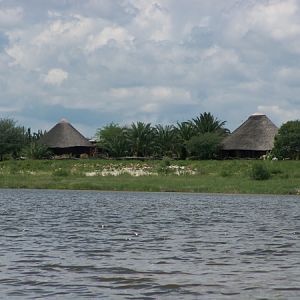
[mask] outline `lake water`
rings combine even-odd
[[[267,196],[211,195],[171,193],[130,193],[29,190],[0,190],[0,299],[187,299],[300,299],[300,197]]]

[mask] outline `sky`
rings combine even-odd
[[[204,112],[210,112],[221,121],[225,121],[228,128],[232,131],[255,112],[265,113],[278,127],[285,121],[299,119],[300,112],[300,0],[97,0],[0,0],[0,118],[12,118],[22,125],[36,129],[48,130],[64,117],[88,137],[92,137],[98,129],[112,122],[124,125],[139,121],[155,124],[173,124],[192,119]]]

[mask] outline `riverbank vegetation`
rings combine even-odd
[[[290,121],[282,125],[275,139],[275,146],[272,152],[265,157],[272,158],[275,154],[279,159],[290,158],[295,160],[269,160],[264,161],[254,160],[217,160],[223,138],[228,134],[228,130],[224,127],[225,122],[219,120],[209,113],[203,113],[197,118],[174,125],[158,125],[154,126],[140,122],[134,123],[127,127],[112,123],[99,129],[96,134],[99,156],[106,159],[54,159],[47,147],[37,142],[44,132],[31,133],[31,130],[17,125],[15,121],[8,119],[0,119],[0,188],[73,189],[133,191],[153,191],[220,193],[300,194],[300,138],[300,121]]]
[[[300,194],[300,161],[271,161],[237,160],[218,161],[214,160],[199,161],[183,160],[142,161],[130,160],[126,161],[116,160],[85,160],[42,160],[6,161],[0,162],[0,188],[7,188],[64,189],[93,190],[143,191],[160,192],[166,191],[173,192],[231,193],[264,194]]]
[[[213,159],[219,156],[221,147],[221,143],[224,138],[230,131],[224,127],[226,122],[219,120],[210,113],[205,112],[193,119],[183,122],[179,122],[175,125],[153,125],[150,123],[134,122],[130,125],[119,126],[119,124],[111,123],[98,129],[95,135],[97,143],[98,156],[108,158],[133,157],[144,157],[158,159],[165,157],[180,159],[192,158],[197,159]],[[22,157],[34,159],[49,158],[50,154],[46,147],[37,142],[44,133],[40,130],[36,133],[31,133],[31,130],[17,125],[14,120],[6,119],[0,119],[0,160]]]
[[[187,121],[179,122],[175,125],[162,125],[160,124],[153,126],[149,123],[138,122],[133,123],[129,126],[121,126],[118,124],[111,123],[99,129],[96,134],[99,149],[104,156],[112,158],[127,157],[146,157],[159,158],[166,157],[180,159],[185,159],[189,157],[200,159],[208,159],[217,158],[220,153],[221,143],[224,138],[229,132],[225,127],[225,121],[220,121],[210,113],[204,112],[197,117]]]
[[[145,158],[160,159],[165,158],[185,160],[186,159],[197,159],[201,160],[212,159],[220,159],[224,158],[222,151],[222,144],[225,137],[229,135],[229,130],[225,127],[226,121],[219,120],[210,113],[204,112],[197,117],[183,122],[178,122],[174,125],[163,125],[159,124],[154,126],[150,123],[137,122],[127,126],[120,126],[119,124],[111,123],[100,128],[95,132],[96,146],[97,151],[93,151],[95,157],[102,158]],[[53,157],[53,153],[44,145],[38,141],[46,133],[39,130],[36,133],[22,126],[18,126],[16,121],[9,119],[0,119],[0,161],[10,159],[20,158],[35,159],[49,158]],[[271,158],[275,156],[280,159],[293,159],[298,160],[300,157],[300,120],[289,121],[282,125],[274,139],[274,148],[266,157]]]

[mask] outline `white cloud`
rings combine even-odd
[[[58,86],[62,84],[62,82],[68,79],[68,72],[67,72],[63,70],[58,68],[54,68],[54,69],[49,70],[47,74],[44,79],[45,82],[51,85],[55,85]]]
[[[233,16],[230,23],[230,34],[238,38],[245,36],[248,32],[255,32],[269,36],[276,40],[294,38],[300,34],[300,26],[298,1],[293,0],[277,1],[269,1],[262,3],[258,1],[250,7],[246,7]]]
[[[92,19],[88,18],[78,15],[71,15],[70,18],[72,19],[67,21],[59,19],[53,21],[43,30],[36,36],[32,40],[32,44],[39,47],[53,45],[58,46],[66,44],[71,44],[73,43],[78,44],[83,39],[85,39],[86,35],[93,31],[94,22]]]
[[[296,1],[292,0],[285,1],[279,1],[265,5],[257,5],[250,13],[250,18],[252,21],[254,26],[258,27],[258,29],[266,31],[270,33],[273,38],[277,39],[292,38],[296,36],[300,33],[300,24],[297,18],[298,5]]]
[[[12,64],[23,64],[25,56],[25,54],[21,46],[17,44],[15,44],[8,48],[6,49],[6,53],[14,60]]]
[[[99,34],[95,35],[89,35],[86,47],[87,51],[92,51],[96,50],[96,49],[108,44],[111,40],[122,46],[131,45],[129,44],[133,41],[134,37],[129,34],[128,31],[123,28],[115,26],[113,27],[107,27],[102,30]]]
[[[13,26],[19,23],[23,18],[23,9],[20,7],[16,7],[12,8],[6,8],[0,9],[0,27],[6,27]]]
[[[133,97],[140,100],[141,103],[146,102],[150,100],[160,103],[174,101],[174,99],[181,99],[181,103],[191,103],[192,101],[191,96],[189,92],[183,89],[173,87],[159,86],[153,87],[144,87],[122,88],[115,88],[110,91],[111,96],[118,98],[127,98]]]
[[[156,41],[170,40],[172,32],[172,22],[170,14],[168,10],[164,5],[162,1],[145,0],[141,0],[137,1],[131,1],[132,5],[136,6],[139,12],[134,19],[131,26],[136,32],[140,39],[148,39]]]
[[[300,77],[300,66],[299,68],[291,67],[282,67],[277,73],[276,75],[277,79],[279,82],[283,82],[289,85],[294,85],[298,86],[299,85]]]
[[[284,108],[281,107],[277,105],[266,106],[260,105],[262,106],[258,106],[258,111],[263,112],[267,114],[271,114],[277,117],[282,123],[290,120],[294,120],[299,119],[300,113],[300,109]]]

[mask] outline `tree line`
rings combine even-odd
[[[133,157],[163,158],[165,157],[177,159],[215,159],[220,157],[222,141],[230,132],[225,126],[226,121],[221,121],[209,112],[204,112],[195,118],[182,122],[178,122],[174,125],[152,125],[151,123],[135,122],[128,126],[121,126],[115,123],[111,123],[97,130],[96,134],[97,146],[101,155],[110,158]],[[41,129],[33,133],[30,128],[17,125],[16,121],[9,119],[0,119],[0,160],[11,158],[18,158],[22,156],[37,159],[50,157],[51,153],[47,147],[37,142],[44,133]],[[300,120],[286,122],[281,126],[275,139],[274,148],[271,153],[279,158],[300,159]]]
[[[230,132],[225,126],[226,122],[218,119],[208,112],[204,112],[194,119],[182,122],[177,122],[176,125],[162,125],[160,124],[153,126],[149,123],[138,122],[133,123],[129,126],[120,126],[119,124],[111,123],[97,130],[96,136],[99,148],[107,157],[147,157],[158,158],[167,157],[179,159],[185,159],[188,157],[203,159],[210,159],[217,158],[223,138]]]

